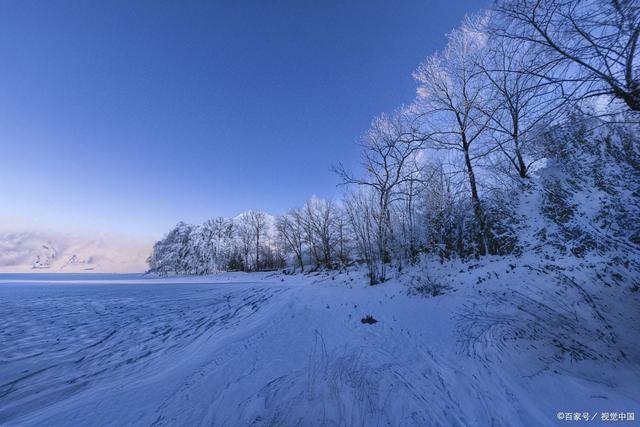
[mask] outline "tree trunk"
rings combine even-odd
[[[514,119],[514,132],[512,136],[514,142],[516,161],[517,159],[517,166],[516,168],[520,177],[524,179],[528,177],[527,174],[528,170],[525,162],[522,155],[519,143],[518,130],[518,121]]]
[[[255,270],[258,271],[259,269],[259,233],[257,233],[256,242],[256,257]]]
[[[611,85],[614,96],[620,99],[633,111],[640,112],[640,89],[638,84],[633,84],[632,90],[627,91],[613,85]]]
[[[475,216],[481,231],[479,236],[480,255],[485,255],[490,253],[489,249],[489,245],[487,241],[488,237],[488,232],[484,215],[480,199],[478,193],[475,175],[470,157],[469,147],[465,140],[466,140],[465,136],[463,135],[464,158],[471,191],[472,200]]]
[[[520,178],[524,179],[528,178],[527,171],[526,163],[524,161],[522,155],[519,150],[516,150],[516,155],[518,163],[518,170]]]

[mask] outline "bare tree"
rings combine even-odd
[[[545,77],[550,71],[549,62],[541,59],[542,53],[530,44],[522,41],[489,35],[483,55],[479,57],[479,66],[484,77],[489,83],[487,88],[486,105],[480,107],[490,120],[489,125],[495,136],[495,142],[519,178],[528,178],[531,167],[539,158],[531,148],[531,144],[539,130],[552,123],[563,105],[560,87],[558,83]]]
[[[433,147],[437,149],[452,150],[461,154],[469,186],[475,216],[481,231],[478,235],[481,255],[490,253],[490,233],[480,198],[475,167],[478,161],[496,149],[493,145],[486,144],[485,136],[492,118],[492,112],[486,109],[486,91],[478,58],[486,41],[486,35],[478,31],[478,21],[484,17],[469,18],[461,27],[450,34],[446,49],[440,54],[433,55],[420,65],[414,75],[419,84],[416,110],[421,116]]]
[[[277,218],[276,227],[279,235],[284,244],[285,251],[292,252],[300,268],[300,272],[304,272],[304,226],[302,217],[303,215],[300,209],[293,209],[286,214]]]
[[[381,216],[376,221],[377,225],[376,238],[379,256],[383,263],[388,263],[390,259],[389,247],[391,230],[391,205],[399,194],[400,187],[406,183],[418,179],[418,172],[413,161],[423,147],[426,138],[420,133],[414,123],[413,115],[407,111],[402,110],[391,116],[382,115],[373,121],[371,128],[361,140],[362,152],[362,166],[367,173],[363,178],[357,177],[345,169],[343,165],[338,165],[334,170],[340,177],[344,184],[354,184],[366,187],[374,191],[378,203],[377,214]],[[379,281],[385,281],[384,270],[382,276],[375,278]]]
[[[370,285],[375,285],[384,280],[386,273],[386,265],[380,257],[379,246],[377,242],[376,230],[379,228],[376,223],[381,217],[378,211],[376,213],[376,197],[373,190],[369,187],[360,188],[358,192],[352,193],[345,198],[345,211],[351,227],[356,245],[356,249],[361,259],[366,263],[369,274],[369,281]]]
[[[623,101],[631,111],[640,111],[640,68],[636,60],[640,30],[640,3],[636,0],[499,0],[496,9],[505,19],[504,25],[497,27],[497,34],[507,38],[522,40],[537,46],[551,55],[548,64],[554,65],[555,73],[540,74],[547,79],[577,85],[581,97],[608,95]]]
[[[320,199],[316,197],[312,197],[305,205],[303,209],[304,214],[303,220],[308,232],[309,237],[311,241],[310,244],[316,248],[316,252],[317,262],[331,269],[332,265],[332,244],[334,240],[334,235],[336,231],[336,208],[333,201]]]
[[[238,245],[240,252],[242,256],[242,266],[244,271],[249,271],[251,267],[250,254],[252,249],[253,239],[253,232],[251,227],[245,215],[242,215],[239,219],[236,228],[237,233]]]
[[[335,230],[336,238],[335,236],[336,255],[339,263],[343,266],[349,262],[350,250],[349,244],[350,242],[350,230],[348,224],[348,219],[343,207],[339,207],[335,217]]]
[[[250,253],[253,252],[253,267],[255,271],[259,270],[261,266],[260,262],[261,242],[266,238],[269,225],[267,220],[267,216],[263,211],[252,210],[243,214],[239,217],[237,229],[241,247],[244,258],[245,268],[250,270]]]
[[[266,235],[268,224],[266,214],[261,211],[251,210],[246,215],[246,220],[253,238],[255,253],[255,269],[256,271],[260,269],[260,252],[261,248],[260,243],[262,238]]]
[[[414,179],[406,181],[399,186],[398,193],[397,202],[394,207],[394,217],[397,231],[393,232],[395,256],[399,263],[398,267],[401,268],[403,260],[407,260],[412,263],[416,261],[422,243],[420,233],[425,230],[420,230],[419,218],[421,214],[419,211],[420,205],[420,197],[426,188],[425,183],[428,181],[430,172],[425,167],[425,160],[419,156],[411,160],[413,163],[409,170],[416,171]]]

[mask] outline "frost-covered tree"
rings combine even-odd
[[[325,266],[331,269],[333,261],[333,245],[336,231],[337,209],[333,201],[320,199],[316,197],[312,197],[305,205],[303,209],[302,221],[304,226],[307,231],[307,237],[309,245],[313,248],[312,252],[314,256],[316,264]]]
[[[385,264],[391,261],[390,247],[392,239],[392,227],[391,220],[392,204],[396,202],[400,196],[402,186],[418,179],[419,171],[416,167],[415,159],[422,149],[426,138],[415,127],[413,114],[405,110],[401,110],[392,116],[382,115],[374,120],[371,127],[361,140],[362,153],[361,165],[366,172],[361,178],[346,170],[343,165],[338,165],[335,170],[345,184],[354,184],[358,186],[368,188],[377,201],[377,206],[374,212],[380,216],[375,219],[376,227],[375,237],[378,254],[375,258]],[[381,275],[372,279],[373,282],[380,282],[385,280],[385,268],[374,269],[373,273]]]
[[[246,217],[254,239],[255,249],[255,269],[258,270],[261,268],[260,260],[261,244],[266,237],[268,228],[267,217],[265,212],[253,210],[248,212]]]
[[[305,232],[303,214],[300,209],[291,209],[288,213],[277,218],[276,225],[277,232],[280,239],[283,243],[284,252],[292,253],[299,267],[301,272],[304,272],[304,248],[305,244],[304,240]]]
[[[356,251],[359,257],[367,266],[370,285],[375,285],[383,281],[386,276],[386,268],[385,261],[381,257],[377,234],[379,229],[377,222],[381,219],[381,214],[375,210],[379,207],[377,197],[372,189],[368,187],[361,187],[355,192],[349,194],[344,201],[346,215],[349,221],[354,240],[356,244]]]
[[[488,143],[487,134],[493,112],[487,110],[486,86],[482,78],[482,71],[479,58],[486,43],[486,35],[478,30],[478,20],[485,19],[482,15],[468,19],[461,27],[450,34],[447,46],[443,52],[431,56],[419,66],[414,75],[418,83],[418,96],[416,101],[415,110],[422,120],[424,128],[434,149],[449,151],[460,155],[468,184],[476,221],[479,227],[478,238],[479,254],[492,253],[490,230],[480,196],[477,172],[478,163],[496,149],[495,145]]]
[[[537,73],[546,80],[562,82],[566,85],[567,91],[582,98],[605,95],[619,99],[632,111],[640,112],[640,65],[637,60],[639,47],[638,40],[640,36],[640,3],[636,0],[499,0],[496,10],[505,18],[502,26],[496,26],[496,33],[502,37],[524,41],[538,48],[546,54],[540,58],[542,65],[550,65],[554,68],[549,72]]]
[[[218,218],[208,220],[204,222],[200,228],[200,235],[201,247],[200,251],[204,257],[203,263],[206,267],[206,272],[209,273],[227,270],[234,247],[234,225],[232,221],[219,216]]]
[[[521,40],[495,36],[489,30],[486,22],[480,22],[481,27],[476,30],[486,33],[486,44],[483,48],[483,54],[478,57],[479,65],[482,75],[488,83],[484,89],[488,95],[482,97],[485,105],[480,107],[485,111],[490,120],[488,124],[494,141],[508,163],[505,172],[513,171],[518,178],[529,178],[531,166],[542,157],[535,149],[535,141],[541,131],[550,125],[561,111],[564,104],[560,84],[545,77],[551,70],[550,62],[540,56],[545,54],[532,45]]]
[[[150,270],[162,274],[176,273],[177,274],[197,274],[200,263],[195,243],[195,227],[180,221],[172,230],[154,245],[152,253],[147,261],[150,267]]]
[[[245,269],[252,265],[253,270],[260,270],[263,266],[261,262],[261,254],[264,250],[264,246],[271,233],[271,225],[268,217],[265,212],[257,210],[252,210],[239,216],[236,221],[237,222],[238,240],[244,259]]]
[[[347,216],[343,206],[342,206],[337,209],[334,222],[335,232],[334,246],[335,256],[340,265],[343,266],[349,263],[351,259],[351,247],[352,235]]]

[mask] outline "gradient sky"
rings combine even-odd
[[[179,220],[198,222],[217,215],[230,216],[255,207],[276,214],[303,203],[311,194],[331,198],[341,192],[329,167],[339,161],[355,167],[359,154],[354,142],[375,115],[411,101],[416,87],[410,74],[422,59],[445,45],[445,34],[457,26],[465,13],[479,10],[487,2],[474,0],[389,1],[127,1],[59,1],[1,0],[0,11],[0,222],[66,230],[95,230],[158,237]]]

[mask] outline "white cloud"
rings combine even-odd
[[[18,231],[0,230],[0,272],[112,272],[116,273],[131,272],[141,272],[146,270],[145,259],[150,253],[153,242],[147,240],[109,234],[102,234],[95,236],[23,229]]]

